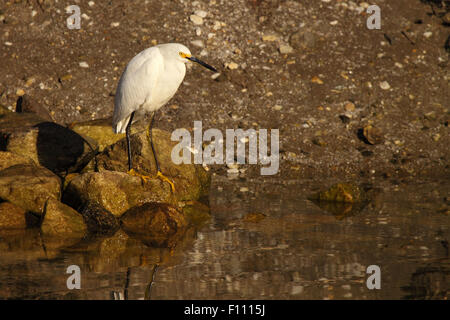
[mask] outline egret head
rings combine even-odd
[[[195,62],[205,67],[206,68],[215,72],[217,72],[217,70],[213,67],[206,63],[192,56],[189,49],[186,47],[182,45],[179,45],[178,50],[179,59],[181,59],[181,61],[185,63],[189,61]]]

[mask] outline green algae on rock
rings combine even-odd
[[[363,192],[360,187],[356,185],[347,183],[337,183],[329,188],[328,190],[320,192],[310,197],[310,200],[327,201],[339,202],[352,203],[360,202],[364,199]]]

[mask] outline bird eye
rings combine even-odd
[[[179,52],[179,55],[183,58],[185,58],[185,54],[183,52]]]

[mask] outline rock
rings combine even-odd
[[[293,52],[295,50],[289,45],[280,45],[279,50],[281,54],[289,54]]]
[[[26,220],[26,211],[20,207],[16,205],[9,202],[2,202],[0,205],[0,229],[13,229],[26,228],[27,225]]]
[[[207,12],[203,10],[197,10],[193,13],[196,15],[202,18],[205,18],[207,16]]]
[[[46,108],[45,108],[39,103],[35,101],[27,95],[23,95],[18,98],[16,105],[16,112],[19,113],[33,113],[35,114],[44,120],[52,122],[53,120],[50,114]]]
[[[225,65],[228,69],[233,70],[237,69],[239,66],[238,64],[234,62],[229,62],[231,63],[226,63],[226,65]]]
[[[305,30],[302,30],[292,34],[289,41],[291,46],[296,49],[313,49],[316,45],[316,38],[314,34]]]
[[[373,145],[382,143],[384,141],[384,137],[382,131],[379,129],[370,125],[363,127],[363,135],[366,141],[365,142]]]
[[[344,108],[345,110],[350,112],[355,111],[355,104],[351,102],[347,102],[346,104],[345,102]]]
[[[124,138],[125,138],[125,134],[117,134],[113,132],[112,126],[112,122],[111,118],[81,122],[72,124],[69,128],[84,137],[89,137],[97,142],[99,152],[102,152],[107,146],[111,145]],[[138,126],[134,124],[131,128],[131,134],[135,133],[143,128]]]
[[[315,76],[311,78],[311,82],[313,83],[320,84],[320,85],[324,83],[319,77]]]
[[[267,34],[262,36],[262,40],[265,41],[271,42],[279,40],[279,37],[277,35],[271,34]]]
[[[46,204],[41,229],[42,233],[48,236],[54,237],[55,236],[67,238],[83,238],[87,231],[87,227],[85,223],[82,215],[70,207],[62,203],[55,199],[50,198]]]
[[[196,25],[202,25],[203,23],[203,18],[195,14],[193,14],[190,16],[190,20]]]
[[[123,214],[121,218],[121,224],[124,231],[135,236],[140,235],[140,238],[150,245],[158,247],[170,247],[174,245],[176,241],[180,239],[187,229],[187,223],[183,213],[179,212],[176,208],[167,204],[150,203],[146,203],[140,206],[132,208]]]
[[[320,192],[310,197],[310,200],[327,201],[353,203],[362,202],[360,201],[364,200],[363,191],[359,187],[353,184],[343,183],[339,183],[330,187],[328,190]]]
[[[172,149],[179,143],[176,141],[172,141],[170,132],[157,129],[153,129],[153,143],[155,148],[162,173],[174,182],[176,190],[174,198],[178,201],[183,201],[196,200],[208,194],[210,182],[210,174],[201,165],[187,164],[174,165],[171,158]],[[156,168],[153,153],[145,130],[131,136],[131,145],[134,169],[139,173],[151,176],[156,176]],[[112,145],[106,148],[103,153],[97,155],[97,163],[98,171],[102,172],[106,170],[124,172],[128,172],[128,159],[127,154],[126,139],[123,139]],[[152,179],[144,185],[144,190],[155,192],[160,194],[165,194],[164,198],[169,199],[166,193],[170,193],[169,183],[158,180]],[[126,193],[135,193],[131,190],[124,190]],[[128,198],[137,198],[129,194]],[[131,181],[140,182],[142,181],[133,179]]]
[[[97,147],[95,141],[83,138],[78,134],[71,130],[61,126],[55,123],[46,121],[34,114],[26,113],[11,113],[0,118],[0,143],[5,151],[9,151],[20,155],[28,157],[36,163],[49,169],[57,174],[62,175],[80,170],[93,158],[97,151]]]
[[[384,82],[380,82],[380,84],[379,84],[381,89],[385,90],[389,90],[391,88],[390,84],[386,81],[382,81]]]
[[[120,227],[118,219],[110,212],[98,204],[96,203],[88,203],[79,211],[83,217],[88,229],[89,233],[92,233],[106,235],[113,235]]]
[[[34,162],[29,158],[13,153],[4,151],[0,151],[0,171],[7,168],[20,164],[25,164],[32,165]]]
[[[318,146],[323,147],[324,147],[328,145],[327,143],[322,137],[318,136],[312,139],[312,143],[313,143]]]
[[[60,200],[61,184],[60,178],[47,169],[35,165],[19,164],[0,171],[0,198],[6,200],[38,215],[42,215],[45,204],[49,198]]]

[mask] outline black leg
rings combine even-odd
[[[161,171],[159,165],[159,164],[156,153],[154,147],[152,139],[152,129],[154,121],[154,116],[155,118],[156,111],[154,111],[151,116],[150,124],[149,127],[148,132],[150,143],[154,157],[157,170],[159,172]]]
[[[128,125],[127,123],[126,132],[127,147],[128,155],[128,165],[130,171],[132,168],[132,163],[131,150],[130,135],[130,131],[132,122],[135,112],[132,112],[130,116],[130,119]]]

